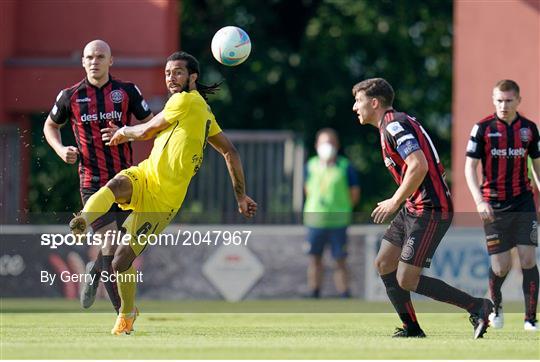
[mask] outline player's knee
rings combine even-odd
[[[386,258],[378,256],[374,261],[374,265],[379,274],[380,275],[384,275],[390,273],[395,270],[395,266],[394,263],[389,262]]]
[[[520,258],[520,264],[522,269],[529,269],[533,268],[536,264],[536,261],[534,257],[523,257],[525,258]]]
[[[494,264],[492,267],[493,273],[498,277],[502,277],[506,276],[509,271],[510,266],[509,265],[505,265],[499,264],[498,265]]]
[[[524,269],[528,269],[533,268],[536,264],[536,248],[532,247],[522,247],[518,244],[518,252],[520,263],[521,268]]]
[[[407,291],[415,291],[418,283],[418,278],[412,275],[410,275],[406,273],[398,273],[396,276],[398,283],[399,286],[403,289]]]
[[[131,265],[133,261],[133,259],[129,257],[130,256],[125,253],[116,253],[112,262],[112,267],[115,272],[121,273],[126,271]]]
[[[116,200],[125,200],[131,191],[131,183],[127,177],[121,175],[117,175],[112,179],[107,182],[106,186],[112,191],[115,196]]]
[[[112,262],[112,267],[114,272],[122,273],[122,272],[126,271],[129,267],[130,266],[126,266],[126,263],[124,259],[118,256],[115,256]]]

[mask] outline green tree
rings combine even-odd
[[[212,82],[226,79],[221,92],[211,98],[210,103],[224,129],[291,129],[302,134],[308,151],[312,152],[313,138],[319,128],[331,126],[339,132],[344,152],[360,171],[363,193],[360,210],[370,211],[376,202],[391,195],[396,186],[381,162],[378,132],[373,128],[359,126],[352,110],[352,86],[362,79],[378,76],[386,78],[396,89],[395,108],[418,118],[430,133],[448,172],[450,165],[452,41],[452,2],[448,0],[278,0],[262,2],[258,0],[181,0],[181,48],[195,55],[201,62],[203,81]],[[44,115],[32,130],[34,134],[32,176],[30,182],[31,211],[60,211],[77,209],[79,201],[76,171],[59,160],[43,140],[41,130]],[[210,45],[213,34],[225,25],[238,25],[248,32],[252,41],[252,53],[245,63],[236,67],[223,67],[212,58]],[[65,137],[70,137],[71,133],[66,127]],[[48,196],[54,191],[54,200]]]
[[[345,155],[349,156],[361,174],[363,193],[360,209],[367,211],[378,201],[391,195],[396,186],[381,162],[379,139],[376,129],[359,126],[352,111],[352,86],[362,79],[379,76],[388,79],[396,91],[395,108],[418,118],[430,133],[448,172],[450,167],[452,38],[452,1],[430,1],[410,0],[388,1],[348,0],[278,0],[267,2],[252,0],[183,0],[181,40],[181,48],[197,56],[202,64],[203,78],[209,82],[226,79],[220,96],[211,99],[212,106],[223,128],[262,129],[292,129],[302,134],[309,151],[315,134],[320,127],[331,126],[339,131]],[[252,53],[246,63],[236,67],[224,67],[212,59],[209,43],[216,30],[227,25],[238,25],[248,32],[252,41]]]

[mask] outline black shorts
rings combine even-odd
[[[98,230],[104,226],[114,222],[116,222],[116,226],[119,231],[127,218],[131,212],[120,209],[118,205],[114,203],[106,214],[94,221],[91,225],[94,231]],[[81,198],[84,206],[88,200],[96,191],[85,189],[81,189]]]
[[[534,200],[532,193],[526,193],[517,197],[509,203],[501,204],[491,203],[496,219],[492,222],[484,224],[488,253],[490,255],[496,254],[508,251],[517,245],[528,245],[537,246],[538,242],[537,235],[537,215]]]
[[[415,266],[429,268],[431,263],[432,258],[440,242],[451,224],[452,218],[452,213],[443,218],[440,213],[436,212],[425,213],[421,216],[417,216],[409,213],[404,206],[392,221],[385,233],[383,239],[402,249],[400,257],[400,261]]]

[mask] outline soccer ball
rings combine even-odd
[[[251,42],[247,33],[239,27],[231,26],[226,26],[217,31],[212,40],[211,45],[212,54],[217,61],[226,66],[235,66],[244,62],[249,56],[251,49]]]

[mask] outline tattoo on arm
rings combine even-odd
[[[226,163],[228,168],[231,179],[234,192],[237,198],[241,197],[245,195],[245,187],[243,171],[241,162],[238,156],[235,152],[231,152],[225,156]]]
[[[243,177],[240,176],[237,171],[233,169],[233,185],[234,191],[237,197],[243,196],[245,192],[244,182],[243,181]]]

